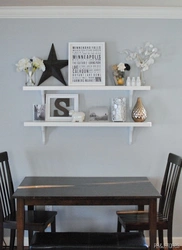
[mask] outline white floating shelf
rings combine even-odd
[[[23,90],[28,91],[41,91],[42,99],[42,103],[46,102],[45,101],[45,91],[129,91],[129,108],[131,109],[132,107],[133,91],[137,91],[150,90],[151,88],[151,86],[115,86],[117,85],[109,86],[86,86],[82,85],[84,86],[25,86],[24,85]]]
[[[39,127],[151,127],[153,123],[149,122],[61,122],[37,121],[31,121],[29,122],[24,122],[24,126]]]
[[[133,133],[133,129],[137,127],[150,127],[152,126],[152,122],[80,122],[82,123],[76,122],[55,122],[37,121],[32,121],[28,122],[24,122],[24,126],[37,127],[41,127],[42,135],[42,140],[45,145],[45,128],[48,127],[108,127],[106,128],[113,127],[117,127],[119,128],[124,127],[129,128],[129,144],[133,143],[132,142]]]
[[[151,88],[151,86],[25,86],[24,85],[23,90],[30,91],[61,91],[66,90],[64,91],[79,90],[89,90],[96,91],[100,90],[109,91],[114,90],[118,91],[118,90],[122,91],[133,90],[150,90]]]
[[[80,123],[64,122],[59,122],[39,121],[32,121],[28,122],[24,122],[24,126],[37,127],[41,127],[42,135],[42,140],[45,145],[45,128],[48,127],[108,127],[106,128],[112,127],[116,127],[120,128],[123,127],[127,127],[129,130],[129,144],[133,143],[132,142],[133,129],[136,127],[151,127],[153,123],[149,122],[96,122],[84,122]],[[80,85],[82,86],[25,86],[24,85],[23,90],[28,91],[41,91],[42,100],[42,104],[46,103],[45,102],[45,91],[79,91],[129,91],[129,107],[131,110],[132,104],[133,91],[138,90],[138,91],[143,90],[150,90],[152,86],[114,86],[116,85],[110,86],[84,86]]]

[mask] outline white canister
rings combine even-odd
[[[118,121],[122,122],[126,121],[126,98],[118,97],[120,98],[113,98],[111,104],[111,120],[114,121]]]

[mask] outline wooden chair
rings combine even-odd
[[[9,163],[8,156],[7,152],[2,152],[0,155],[0,250],[3,246],[3,229],[6,228],[10,229],[10,250],[14,250],[15,235],[17,226],[16,215],[16,210],[15,201],[12,197],[14,190],[12,178]],[[30,243],[34,231],[38,231],[43,232],[51,224],[51,231],[55,233],[55,219],[57,212],[55,211],[37,211],[31,210],[29,211],[25,211],[25,230],[28,230],[29,242]]]
[[[159,245],[161,249],[164,249],[163,230],[167,230],[168,244],[168,248],[172,250],[172,234],[173,214],[175,199],[178,183],[181,171],[182,165],[182,158],[174,154],[170,153],[168,157],[167,164],[165,172],[161,189],[161,198],[159,202],[159,206],[157,220],[157,226],[159,241]],[[145,230],[149,230],[149,220],[147,211],[117,211],[118,220],[117,231],[120,232],[122,226],[126,232],[134,230],[138,230],[141,231]]]

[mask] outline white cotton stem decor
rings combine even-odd
[[[132,51],[127,49],[123,51],[126,55],[126,60],[130,61],[134,61],[136,65],[140,70],[140,77],[142,85],[145,85],[145,81],[144,79],[143,72],[148,70],[150,65],[154,64],[156,57],[157,59],[160,55],[157,48],[153,46],[150,42],[147,42],[143,47],[139,47],[137,51],[135,52]]]

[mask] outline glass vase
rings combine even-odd
[[[119,97],[121,98],[114,98],[112,99],[111,108],[111,120],[114,122],[125,122],[126,120],[126,98],[125,98]]]
[[[140,70],[140,78],[141,84],[142,86],[146,85],[145,79],[144,76],[144,71]]]
[[[122,72],[117,70],[113,70],[113,74],[114,80],[115,85],[122,85],[120,86],[125,85],[125,72],[124,71]]]
[[[26,87],[27,86],[35,86],[35,72],[31,71],[33,70],[28,70],[27,75]]]

